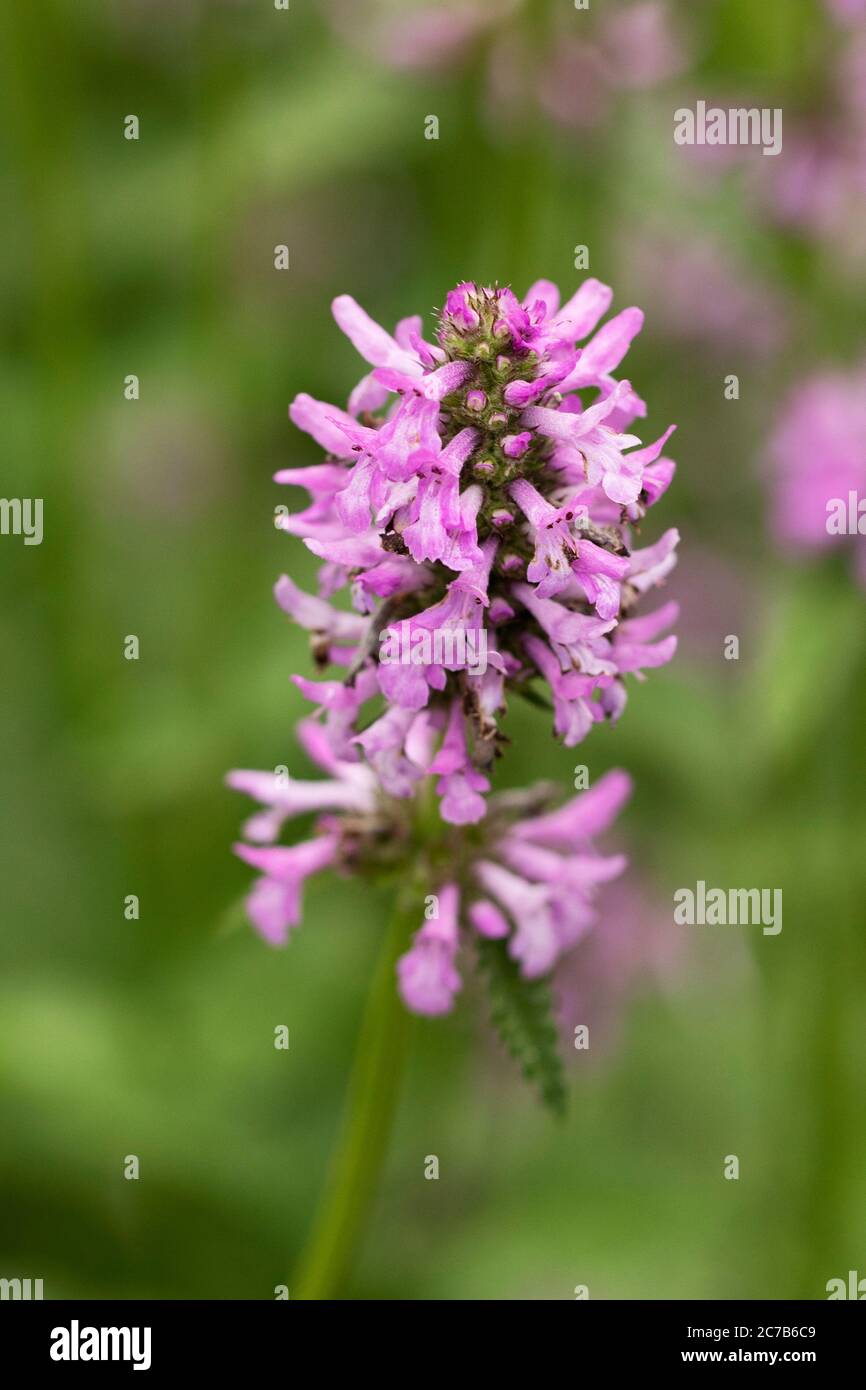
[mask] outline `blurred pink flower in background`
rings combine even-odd
[[[518,122],[525,108],[534,106],[562,125],[580,128],[596,124],[606,116],[613,95],[619,90],[644,90],[678,75],[689,62],[689,45],[666,0],[643,0],[597,14],[567,6],[551,11],[551,34],[539,34],[539,43],[527,42],[528,24],[536,24],[522,0],[457,0],[453,3],[407,5],[404,0],[331,0],[330,12],[336,31],[354,46],[394,69],[439,71],[458,68],[483,45],[487,45],[486,98],[489,113],[496,124]]]
[[[496,126],[519,126],[526,111],[535,108],[559,124],[568,127],[589,127],[599,123],[606,116],[609,105],[608,74],[601,55],[595,46],[578,37],[563,36],[551,51],[545,53],[540,69],[528,62],[526,46],[518,32],[506,32],[499,36],[491,49],[487,78],[487,106]]]
[[[862,18],[866,18],[866,0],[825,0],[826,8],[836,20],[842,23],[855,22]]]
[[[866,134],[866,19],[863,24],[853,33],[847,36],[839,58],[839,81],[838,86],[844,107],[854,128],[858,130],[861,140]]]
[[[828,530],[828,511],[835,500],[848,508],[850,493],[858,499],[866,498],[866,364],[849,371],[827,371],[814,375],[796,388],[783,405],[779,421],[769,443],[768,456],[772,477],[772,524],[779,541],[795,549],[820,550],[852,542],[852,536]],[[857,578],[866,585],[866,536],[854,533]]]
[[[586,1051],[574,1048],[575,1029],[584,1024],[589,1027],[589,1057],[595,1054],[599,1043],[608,1049],[615,1041],[627,1011],[636,994],[673,987],[686,969],[689,937],[673,924],[672,910],[653,900],[652,891],[632,874],[607,886],[603,930],[588,933],[561,963],[554,977],[558,1017],[569,1054],[574,1061],[586,1056]]]
[[[860,274],[866,267],[866,17],[866,5],[860,0],[847,6],[850,22],[844,33],[835,38],[811,108],[805,111],[784,110],[784,130],[781,151],[771,159],[761,158],[755,147],[747,144],[685,145],[677,151],[683,167],[707,180],[708,190],[717,195],[719,175],[739,175],[744,182],[729,185],[730,196],[740,203],[744,190],[752,206],[775,229],[784,228],[818,244],[832,257],[833,266],[848,274]],[[704,95],[708,105],[723,109],[760,106],[752,90]]]
[[[680,607],[678,630],[680,638],[679,650],[688,663],[717,666],[722,636],[737,633],[744,648],[749,648],[750,639],[760,626],[763,600],[756,601],[754,579],[731,547],[698,542],[689,546],[678,568],[677,596]]]
[[[525,38],[514,28],[498,35],[492,49],[489,73],[489,100],[496,120],[518,119],[521,108],[534,103],[551,119],[566,127],[592,127],[606,118],[619,91],[646,90],[681,73],[690,60],[689,45],[666,0],[641,0],[637,3],[595,16],[577,10],[568,20],[560,19],[554,36],[537,55],[534,66],[528,62]]]
[[[644,227],[621,240],[622,274],[646,302],[656,328],[672,337],[717,354],[735,350],[757,359],[777,352],[787,336],[787,316],[783,299],[751,272],[745,270],[722,245],[705,236],[678,234],[666,229],[655,232]]]
[[[646,88],[668,80],[682,72],[689,60],[688,48],[682,27],[674,17],[666,0],[639,0],[639,2],[622,8],[605,9],[599,21],[599,46],[606,60],[612,81],[623,87]]]
[[[786,131],[782,154],[754,175],[754,196],[773,222],[822,243],[847,271],[866,269],[866,23],[847,35],[834,60],[829,79],[835,104]]]
[[[836,130],[826,126],[800,130],[792,137],[778,165],[759,190],[759,195],[773,221],[825,244],[828,250],[838,253],[844,265],[854,268],[866,261],[866,140],[861,133],[850,130]]]

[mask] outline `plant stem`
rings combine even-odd
[[[395,1113],[407,1049],[410,1019],[396,989],[395,964],[407,945],[410,932],[417,923],[417,897],[400,894],[383,942],[365,1007],[349,1086],[341,1134],[334,1154],[310,1238],[291,1289],[291,1297],[309,1300],[325,1300],[337,1297],[348,1276],[376,1192]]]

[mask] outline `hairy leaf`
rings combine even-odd
[[[558,1031],[553,1017],[550,989],[545,979],[527,980],[522,977],[516,964],[508,954],[504,940],[478,939],[479,962],[490,1000],[491,1020],[505,1046],[521,1067],[524,1076],[537,1087],[543,1102],[559,1114],[565,1113],[566,1095],[562,1062],[558,1048]]]

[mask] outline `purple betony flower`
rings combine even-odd
[[[478,688],[464,662],[389,664],[377,659],[383,631],[400,623],[413,638],[420,627],[471,628],[489,635],[488,659],[503,676],[501,695],[551,678],[546,641],[553,625],[596,615],[591,643],[574,650],[569,669],[552,686],[557,728],[573,743],[594,723],[620,712],[624,698],[615,629],[645,591],[666,577],[678,535],[670,529],[656,546],[632,550],[635,527],[671,481],[673,463],[662,455],[671,429],[646,446],[629,428],[647,409],[629,383],[613,376],[643,320],[640,311],[630,307],[598,327],[612,300],[611,290],[589,278],[562,308],[555,285],[540,280],[521,301],[508,288],[482,289],[466,281],[447,293],[435,344],[422,340],[420,320],[405,320],[392,337],[346,295],[334,302],[336,319],[372,369],[352,394],[348,412],[301,394],[290,407],[291,418],[329,451],[326,464],[276,475],[309,490],[312,505],[284,522],[297,535],[309,517],[308,547],[324,561],[320,597],[304,596],[286,576],[276,586],[280,604],[313,634],[316,657],[323,664],[335,648],[350,666],[349,685],[374,672],[364,689],[407,711],[431,707],[432,725],[443,734],[461,718],[470,797],[449,799],[442,814],[483,817],[482,796],[499,743],[495,708],[479,719]],[[329,599],[349,585],[354,614],[333,607]],[[671,638],[647,659],[652,666],[674,654]],[[639,672],[640,645],[630,644],[627,669]],[[442,795],[454,783],[441,779]]]
[[[512,796],[487,798],[493,762],[504,744],[498,722],[510,694],[549,694],[555,731],[570,748],[584,739],[594,723],[617,720],[627,700],[624,679],[670,661],[677,639],[660,636],[678,616],[673,602],[640,617],[633,612],[645,592],[663,581],[675,562],[676,530],[639,549],[634,543],[645,514],[669,486],[675,466],[663,453],[671,428],[647,445],[631,430],[647,409],[628,381],[614,376],[644,316],[630,307],[600,326],[613,292],[589,278],[563,306],[553,283],[539,280],[520,301],[510,289],[462,283],[448,293],[433,342],[424,341],[420,319],[404,319],[391,336],[345,294],[333,304],[337,321],[371,369],[351,394],[347,410],[299,394],[290,408],[290,418],[327,452],[323,464],[279,472],[276,480],[308,490],[310,504],[281,520],[322,561],[318,594],[306,594],[285,574],[274,589],[281,608],[310,633],[314,660],[326,679],[293,678],[317,711],[300,726],[303,745],[329,779],[310,784],[266,773],[233,772],[228,781],[262,802],[237,853],[263,873],[250,897],[250,916],[266,940],[280,944],[299,919],[301,883],[323,867],[371,873],[408,854],[421,861],[439,900],[439,915],[424,924],[399,969],[400,994],[416,1012],[445,1013],[460,986],[455,959],[464,936],[503,940],[526,979],[545,974],[592,922],[594,893],[625,861],[596,856],[589,837],[607,826],[629,792],[625,773],[611,774],[560,811],[524,819]],[[430,785],[440,800],[439,857],[418,840],[416,809]],[[287,816],[320,811],[314,839],[287,849],[273,844]],[[519,805],[546,803],[550,794],[525,793]],[[345,590],[349,607],[331,601]]]

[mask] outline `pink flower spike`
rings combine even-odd
[[[548,785],[496,794],[485,825],[490,770],[508,742],[501,725],[511,691],[552,699],[554,733],[571,749],[600,722],[615,723],[626,706],[626,687],[673,657],[675,603],[642,613],[641,597],[674,567],[677,532],[644,529],[644,519],[673,477],[674,463],[663,455],[671,430],[647,445],[629,429],[648,409],[628,380],[614,377],[644,317],[634,306],[603,322],[613,298],[609,288],[591,277],[560,307],[559,289],[548,280],[536,280],[521,301],[510,288],[465,281],[447,293],[433,341],[425,343],[420,316],[402,318],[392,336],[347,294],[334,300],[334,318],[366,362],[344,410],[301,393],[289,414],[326,452],[318,465],[279,470],[279,483],[304,489],[308,500],[297,512],[280,508],[277,526],[302,540],[320,563],[312,593],[299,588],[292,571],[279,578],[274,593],[282,609],[310,634],[317,679],[295,674],[293,684],[315,709],[297,725],[297,740],[320,772],[319,781],[297,781],[284,772],[234,771],[228,783],[257,801],[237,853],[260,872],[247,900],[251,920],[265,939],[281,945],[300,918],[302,885],[308,875],[329,866],[375,884],[403,873],[407,856],[421,856],[440,912],[422,925],[397,968],[398,989],[407,1006],[430,1016],[448,1012],[462,983],[455,967],[461,932],[474,934],[482,953],[509,952],[527,979],[545,974],[595,925],[597,891],[624,868],[623,856],[597,854],[591,837],[611,822],[631,787],[624,773],[609,774],[559,810]],[[288,848],[274,843],[288,817],[314,817],[316,837]],[[424,778],[431,778],[439,799],[440,832],[411,806]],[[818,403],[817,435],[836,425],[836,384]],[[833,451],[841,477],[847,440],[861,437],[856,409]],[[596,54],[579,68],[607,88]],[[816,507],[799,474],[800,516]],[[573,39],[563,50],[565,80],[575,59]],[[555,82],[543,76],[541,97],[551,103]],[[799,450],[810,468],[815,442]],[[639,524],[647,544],[634,549]],[[791,453],[791,436],[774,447]]]

